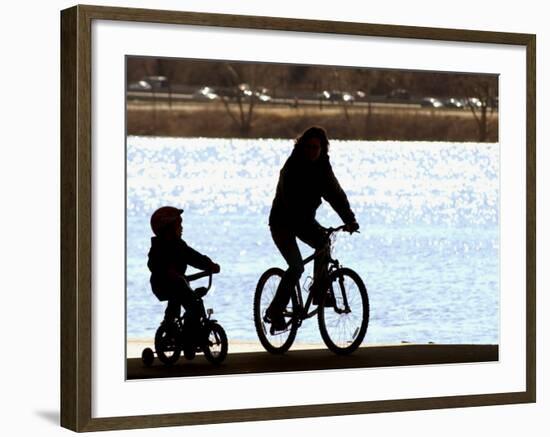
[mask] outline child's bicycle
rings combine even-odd
[[[289,304],[283,313],[286,327],[281,331],[273,331],[266,316],[266,311],[273,299],[284,272],[282,269],[276,267],[268,269],[260,278],[255,292],[253,309],[255,326],[260,342],[267,351],[274,354],[283,354],[290,348],[296,336],[298,329],[304,320],[317,315],[319,328],[323,340],[329,349],[335,353],[341,355],[348,354],[357,349],[365,337],[369,321],[369,303],[367,290],[361,278],[355,271],[341,266],[337,260],[332,258],[331,251],[335,234],[344,229],[344,226],[326,229],[328,240],[326,247],[320,250],[327,251],[329,285],[325,295],[321,296],[318,306],[310,311],[313,299],[313,293],[309,293],[305,305],[302,296],[302,292],[299,282],[294,287]],[[315,259],[321,253],[318,251],[304,260],[304,265]]]
[[[199,304],[199,323],[190,333],[185,314],[172,321],[163,320],[156,332],[154,341],[155,351],[150,348],[143,349],[142,360],[145,366],[149,367],[153,364],[155,353],[161,362],[168,366],[173,364],[179,359],[182,350],[186,359],[193,359],[197,353],[203,352],[206,359],[214,364],[219,364],[226,358],[228,347],[228,342],[226,334],[222,326],[218,324],[216,320],[210,318],[213,313],[212,309],[205,310],[202,298],[208,293],[212,283],[212,272],[200,272],[186,277],[188,282],[208,276],[208,287],[200,287],[194,290],[195,296]]]

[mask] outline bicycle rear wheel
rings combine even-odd
[[[295,293],[292,293],[290,301],[284,314],[287,329],[273,334],[270,332],[271,324],[265,321],[265,315],[267,309],[273,300],[278,286],[284,273],[282,269],[278,268],[271,268],[262,275],[259,280],[255,291],[253,309],[255,327],[259,339],[263,347],[269,352],[275,354],[283,354],[290,348],[296,336],[298,325],[294,310],[298,307]]]
[[[179,359],[181,352],[181,347],[179,343],[179,335],[178,330],[175,324],[163,322],[156,331],[154,343],[157,355],[161,362],[168,366],[172,365]]]
[[[352,270],[347,268],[342,268],[333,272],[330,277],[330,289],[319,307],[318,320],[320,332],[324,342],[330,350],[337,354],[343,355],[351,353],[357,349],[365,337],[369,321],[369,314],[370,310],[367,290],[360,276]],[[330,294],[334,294],[334,306],[325,306],[330,300]]]

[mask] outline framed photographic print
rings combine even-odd
[[[535,35],[88,6],[76,6],[61,12],[61,169],[62,337],[61,426],[77,431],[135,428],[535,402]]]

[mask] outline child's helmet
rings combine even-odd
[[[166,226],[176,221],[180,216],[184,209],[180,209],[170,206],[164,206],[159,208],[152,214],[150,222],[154,234],[158,236]]]

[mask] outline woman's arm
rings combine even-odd
[[[327,159],[323,180],[323,185],[322,196],[331,206],[335,210],[345,224],[357,223],[356,222],[355,216],[351,208],[345,192],[341,187],[332,169],[330,162]]]

